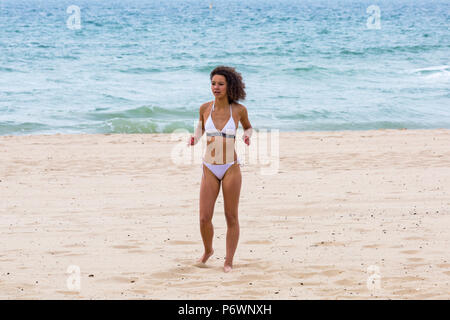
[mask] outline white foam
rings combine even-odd
[[[450,80],[450,66],[446,65],[442,65],[438,66],[433,66],[411,70],[408,73],[418,75],[418,80],[423,81],[432,81],[445,82]]]
[[[431,67],[415,69],[410,72],[414,73],[420,73],[428,71],[445,71],[450,70],[450,66],[444,65],[440,66],[431,66]]]
[[[449,80],[450,78],[450,71],[441,71],[443,72],[439,72],[424,76],[423,78],[429,80]]]

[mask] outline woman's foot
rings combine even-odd
[[[215,250],[210,250],[212,251],[205,251],[204,255],[198,260],[198,263],[205,264],[208,259],[213,255],[214,251]]]
[[[227,273],[231,272],[232,268],[232,264],[230,263],[225,262],[224,267],[224,272]]]

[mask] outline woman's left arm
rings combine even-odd
[[[242,105],[240,116],[240,121],[244,130],[244,133],[242,137],[244,141],[247,145],[250,145],[250,139],[252,135],[253,131],[253,129],[248,118],[248,113],[246,107]]]

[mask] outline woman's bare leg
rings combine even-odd
[[[202,165],[203,169],[200,191],[200,228],[202,238],[204,246],[204,253],[198,262],[205,263],[214,252],[212,246],[214,231],[212,221],[215,203],[220,190],[220,182],[214,174],[204,165]]]
[[[242,179],[239,164],[236,163],[228,169],[222,181],[222,189],[224,200],[224,208],[227,225],[226,248],[226,256],[224,266],[224,271],[227,272],[231,271],[234,256],[238,243],[240,231],[238,217],[238,209],[241,185],[242,183]]]

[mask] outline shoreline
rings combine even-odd
[[[450,130],[450,128],[421,128],[417,129],[399,128],[391,128],[369,129],[351,129],[329,130],[313,130],[291,131],[281,131],[275,128],[273,129],[264,129],[254,128],[254,131],[263,130],[268,131],[273,130],[277,130],[281,133],[287,134],[308,133],[316,133],[339,132],[363,132],[372,131],[376,132],[381,131],[440,131]],[[60,136],[83,135],[169,135],[174,133],[159,132],[141,133],[87,133],[83,132],[81,133],[49,133],[15,134],[8,134],[0,135],[0,137],[12,137],[35,136]],[[238,131],[243,131],[242,126],[239,126]],[[194,132],[189,131],[189,135]]]

